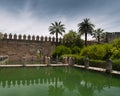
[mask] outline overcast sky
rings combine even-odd
[[[28,34],[35,35],[41,35],[46,36],[44,35],[49,35],[49,33],[48,29],[52,22],[57,21],[61,21],[64,25],[65,23],[66,31],[67,32],[72,29],[76,31],[78,30],[78,26],[77,28],[78,23],[82,22],[84,18],[90,18],[90,21],[97,26],[94,28],[101,28],[109,32],[120,32],[120,0],[0,0],[0,31],[6,33]]]

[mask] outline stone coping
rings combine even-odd
[[[48,64],[50,65],[44,64],[24,64],[26,65],[20,64],[12,64],[10,65],[0,65],[0,68],[5,68],[18,67],[41,67],[54,66],[52,67],[57,66],[55,67],[60,66],[68,66],[68,64]]]
[[[92,70],[102,72],[106,72],[106,69],[102,68],[93,67],[89,67],[88,70]],[[118,71],[112,70],[111,74],[120,75],[120,71]],[[81,65],[79,65],[75,64],[74,67],[83,68],[85,68],[85,66]]]

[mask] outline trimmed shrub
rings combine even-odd
[[[85,47],[81,50],[81,54],[82,56],[86,56],[90,58],[90,59],[101,60],[105,60],[111,57],[112,53],[111,51],[112,47],[112,45],[110,44],[98,44],[100,45],[96,44],[98,45],[93,45]]]
[[[105,57],[106,53],[106,51],[103,45],[94,45],[86,47],[81,50],[81,54],[82,56],[86,56],[90,58],[90,59],[94,59],[101,60]]]

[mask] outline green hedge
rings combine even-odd
[[[90,62],[89,62],[91,67],[97,67],[102,68],[106,68],[106,66],[107,62],[102,60],[90,60]]]
[[[117,60],[113,60],[113,70],[116,70],[120,71],[120,59],[115,59]]]
[[[84,61],[85,57],[83,56],[76,56],[75,60],[75,64],[84,65]]]

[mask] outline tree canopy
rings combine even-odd
[[[70,30],[68,33],[63,36],[63,42],[62,40],[63,45],[67,46],[68,47],[72,47],[77,46],[81,48],[82,46],[83,48],[83,40],[81,38],[80,33],[79,35],[76,31]]]

